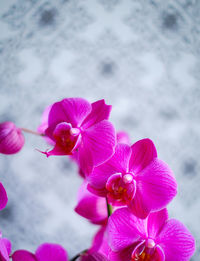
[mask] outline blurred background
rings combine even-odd
[[[83,97],[92,102],[102,98],[113,107],[111,118],[117,129],[128,131],[133,142],[146,137],[153,139],[158,150],[159,157],[168,163],[174,172],[179,185],[177,198],[169,205],[170,215],[182,221],[197,239],[197,251],[192,260],[199,260],[200,227],[199,223],[200,219],[200,160],[200,106],[199,102],[200,94],[200,26],[200,0],[149,0],[39,0],[1,0],[0,5],[0,121],[13,121],[19,126],[35,130],[39,124],[42,112],[47,105],[66,97]],[[63,245],[71,256],[88,247],[96,228],[72,211],[76,204],[76,194],[81,181],[77,173],[77,167],[65,157],[53,157],[47,158],[35,149],[45,150],[49,146],[39,137],[26,134],[26,143],[21,153],[11,156],[0,155],[0,178],[7,190],[9,201],[7,208],[0,213],[0,231],[12,241],[13,249],[25,248],[34,251],[41,242],[56,242]]]

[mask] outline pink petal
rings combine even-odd
[[[5,243],[4,245],[4,241],[1,237],[0,240],[0,260],[5,261],[9,261],[9,256]]]
[[[139,172],[143,169],[148,165],[150,164],[153,159],[157,157],[157,152],[155,147],[153,143],[150,139],[143,139],[139,141],[132,145],[132,153],[129,165],[130,170],[137,174]]]
[[[43,151],[39,151],[47,156],[47,157],[55,155],[53,156],[61,156],[72,155],[72,152],[70,151],[68,152],[58,145],[54,145],[56,146],[50,151],[42,152]]]
[[[143,204],[140,206],[148,211],[157,211],[165,207],[175,196],[177,192],[177,184],[173,174],[166,163],[156,158],[141,172],[136,176],[137,189],[136,194],[139,193],[142,198],[141,203]]]
[[[12,255],[12,260],[15,261],[37,261],[36,256],[31,253],[25,250],[19,250],[15,251]]]
[[[96,253],[97,252],[93,253],[86,253],[81,256],[80,261],[109,261],[105,256],[100,253]]]
[[[92,110],[90,114],[87,117],[82,124],[82,128],[86,129],[99,122],[103,120],[108,120],[112,107],[111,105],[106,105],[104,99],[97,101],[91,104],[92,108]]]
[[[155,261],[166,261],[165,255],[163,249],[158,245],[157,245],[155,250],[155,254],[154,255]]]
[[[116,261],[127,261],[131,260],[132,253],[135,247],[134,243],[133,245],[131,245],[126,248],[125,248],[120,251],[116,251],[116,252],[111,250],[109,254],[109,260]]]
[[[168,213],[166,208],[162,210],[157,212],[151,213],[150,214],[148,217],[147,222],[148,233],[148,237],[155,239],[162,229],[168,219]]]
[[[93,194],[100,197],[106,197],[107,195],[107,189],[106,188],[98,189],[89,184],[87,186],[88,191],[89,191]]]
[[[80,167],[87,176],[91,172],[87,172],[92,170],[94,166],[97,166],[103,163],[107,160],[113,155],[115,147],[116,141],[115,130],[112,124],[105,120],[98,123],[87,129],[82,133],[82,146],[79,152]]]
[[[12,249],[11,244],[10,240],[9,240],[6,238],[2,238],[4,244],[7,250],[8,255],[12,254],[11,253],[11,247]]]
[[[98,189],[104,189],[108,179],[111,175],[112,175],[116,173],[126,173],[128,170],[128,165],[131,154],[131,149],[128,145],[124,144],[117,144],[116,148],[115,149],[115,153],[107,162],[103,164],[98,167],[94,168],[93,172],[88,176],[88,181],[91,185],[92,186]]]
[[[54,126],[61,122],[64,122],[71,123],[72,127],[79,127],[91,111],[91,105],[87,100],[80,98],[66,98],[68,99],[64,99],[61,101],[53,104],[51,109],[49,113],[48,126]]]
[[[67,261],[68,259],[67,253],[65,249],[61,246],[57,244],[43,243],[45,244],[40,245],[37,250],[35,254],[38,260],[39,261],[59,261]]]
[[[2,210],[7,205],[8,199],[6,191],[1,182],[0,184],[0,210]]]
[[[185,226],[179,221],[174,219],[171,219],[166,222],[158,238],[157,239],[157,243],[163,250],[165,254],[165,260],[168,261],[178,261],[176,260],[186,261],[190,260],[190,259],[193,254],[195,250],[195,242],[194,238]]]
[[[119,251],[137,242],[143,240],[146,236],[147,232],[146,234],[145,225],[146,225],[145,220],[139,219],[132,214],[129,210],[128,208],[123,208],[116,210],[110,217],[108,221],[108,239],[110,246],[113,251]]]
[[[99,230],[97,232],[93,239],[92,245],[89,251],[90,253],[97,252],[102,254],[106,256],[108,256],[109,251],[109,247],[108,242],[106,231],[106,225],[102,226],[101,226]]]
[[[125,131],[119,131],[121,132],[117,132],[117,143],[121,143],[129,145],[132,144],[130,142],[130,138],[128,134],[129,133],[123,132]]]
[[[75,207],[75,211],[80,215],[89,220],[93,223],[96,224],[100,224],[105,223],[105,222],[107,219],[107,210],[106,199],[104,198],[99,197],[93,194],[87,190],[87,182],[84,182],[81,186],[79,190],[79,197],[77,206]]]

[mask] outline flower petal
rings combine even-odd
[[[177,184],[173,174],[167,164],[160,160],[156,158],[141,172],[136,177],[137,188],[136,195],[138,191],[142,197],[142,201],[144,204],[144,208],[150,211],[156,211],[160,210],[166,206],[175,196],[177,192]]]
[[[91,112],[83,122],[82,124],[82,128],[86,129],[95,124],[103,120],[108,120],[109,118],[112,107],[111,105],[106,105],[104,99],[97,101],[91,104],[92,108]]]
[[[148,217],[147,222],[148,233],[148,237],[155,239],[160,232],[164,225],[168,219],[168,213],[166,208],[162,210],[157,212],[151,213],[150,214]]]
[[[128,247],[116,252],[111,250],[109,253],[109,260],[116,261],[124,261],[131,260],[132,253],[135,247],[134,243],[133,245],[129,246]]]
[[[145,231],[146,222],[145,220],[139,219],[130,212],[128,208],[122,208],[117,210],[116,210],[110,217],[108,221],[108,239],[110,246],[113,251],[119,251],[133,244],[146,238],[146,229]]]
[[[6,191],[3,185],[2,184],[1,182],[0,185],[0,210],[2,210],[7,205],[8,199]]]
[[[108,178],[112,175],[116,173],[126,173],[128,169],[128,164],[131,154],[131,149],[128,145],[124,144],[117,144],[114,155],[105,163],[101,165],[98,167],[94,168],[93,172],[88,176],[88,181],[90,185],[97,189],[104,189],[106,185]]]
[[[61,122],[66,122],[71,123],[72,127],[79,127],[91,111],[91,105],[87,100],[80,98],[66,98],[68,99],[63,99],[62,101],[54,103],[49,113],[48,126],[54,126]]]
[[[129,165],[130,170],[137,174],[139,172],[147,166],[153,159],[157,157],[157,152],[155,146],[151,140],[149,139],[144,139],[140,140],[132,145],[132,153]]]
[[[90,253],[97,252],[102,254],[106,256],[108,256],[109,250],[110,249],[108,243],[106,229],[106,225],[102,226],[101,226],[99,230],[97,232],[93,239],[92,245],[90,249],[89,250]]]
[[[2,238],[4,244],[7,250],[8,255],[12,254],[11,253],[11,249],[12,250],[10,239],[9,241],[7,238]]]
[[[61,246],[57,244],[45,243],[41,245],[40,245],[36,251],[36,256],[38,261],[58,261],[67,261],[68,259],[67,253],[65,249]]]
[[[9,261],[9,255],[5,244],[3,239],[1,237],[0,239],[0,260],[5,261]]]
[[[83,171],[87,176],[91,172],[87,172],[92,170],[94,166],[97,166],[103,163],[107,160],[113,155],[115,147],[116,141],[115,129],[114,128],[112,124],[106,120],[104,120],[83,131],[82,136],[82,144],[81,149],[79,155],[80,162],[80,166]]]
[[[132,144],[130,142],[130,138],[128,134],[129,133],[123,132],[125,131],[119,131],[121,132],[117,132],[117,143],[121,143],[129,145]]]
[[[81,186],[79,190],[79,197],[77,206],[75,208],[76,213],[89,220],[93,223],[96,224],[104,224],[107,219],[107,210],[106,199],[101,197],[99,197],[93,194],[87,190],[87,182],[84,182]]]
[[[193,254],[195,250],[195,242],[194,238],[185,226],[179,221],[174,219],[171,219],[166,222],[159,236],[156,241],[156,242],[163,250],[165,254],[165,260],[168,261],[178,261],[176,260],[186,261],[190,260],[190,259]]]
[[[12,260],[15,261],[37,261],[36,257],[35,256],[35,255],[28,251],[24,250],[19,250],[15,251],[12,255]]]
[[[100,253],[95,252],[93,253],[86,253],[81,256],[80,261],[109,261],[105,256]]]

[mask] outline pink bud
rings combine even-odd
[[[4,123],[0,123],[0,153],[7,154],[12,154],[16,153],[20,151],[24,144],[24,137],[20,128],[17,128],[13,122],[2,122]]]

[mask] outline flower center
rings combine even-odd
[[[128,202],[131,201],[135,194],[136,190],[136,182],[135,182],[133,174],[129,173],[124,174],[120,173],[115,173],[117,174],[113,174],[108,180],[106,184],[106,188],[108,192],[107,196],[109,203],[113,205],[120,206],[127,205]]]
[[[131,257],[131,261],[147,261],[154,260],[155,254],[155,249],[156,245],[154,240],[150,238],[146,239],[142,244],[141,242],[134,250]]]

